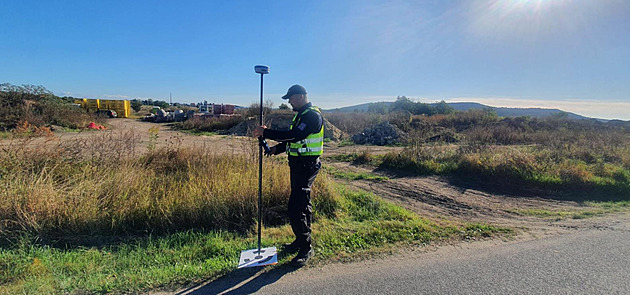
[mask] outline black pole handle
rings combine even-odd
[[[258,206],[258,251],[260,254],[261,248],[261,242],[262,220],[262,184],[263,162],[263,146],[259,144],[259,183]],[[263,126],[263,78],[264,74],[261,72],[260,93],[260,103],[259,122],[259,126]],[[261,135],[258,140],[264,140]]]

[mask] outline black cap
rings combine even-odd
[[[283,96],[282,95],[282,99],[288,99],[294,94],[307,94],[307,93],[304,87],[300,86],[302,85],[295,84],[289,88],[287,94]]]

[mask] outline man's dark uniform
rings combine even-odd
[[[305,140],[308,137],[319,133],[323,134],[323,117],[317,108],[313,107],[310,102],[298,109],[294,111],[298,111],[292,123],[290,131],[283,131],[264,129],[263,137],[281,142],[276,147],[275,155],[285,152],[289,149],[289,156],[288,156],[290,171],[291,193],[288,204],[288,213],[292,229],[296,237],[296,239],[293,245],[300,249],[300,253],[311,251],[311,232],[312,206],[310,197],[311,187],[321,167],[321,163],[319,157],[316,152],[305,155],[300,154],[295,148],[295,143]]]

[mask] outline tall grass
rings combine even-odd
[[[403,151],[389,153],[383,159],[381,167],[411,171],[423,175],[433,174],[483,178],[496,184],[523,185],[527,187],[576,192],[582,195],[596,195],[596,198],[610,198],[617,199],[630,197],[630,122],[601,122],[590,120],[573,120],[554,117],[539,119],[525,117],[509,118],[498,118],[495,114],[485,111],[469,111],[449,115],[423,116],[414,116],[411,123],[411,139]],[[431,143],[429,138],[437,134],[456,139],[457,144]]]
[[[111,133],[67,144],[43,145],[24,140],[12,142],[2,147],[3,151],[0,155],[0,185],[4,188],[0,192],[0,235],[7,242],[28,234],[42,241],[86,242],[92,237],[101,237],[167,232],[194,228],[198,229],[248,231],[255,223],[258,182],[256,157],[245,155],[218,155],[207,149],[199,148],[191,149],[175,146],[149,150],[140,155],[131,147],[138,136],[128,132]],[[265,164],[263,200],[266,221],[274,221],[284,210],[290,191],[288,167],[284,162],[266,160]],[[329,186],[326,176],[321,176],[314,186],[314,204],[319,214],[334,215],[336,194]]]
[[[596,199],[630,199],[630,167],[623,156],[630,152],[630,146],[593,152],[586,147],[581,148],[567,143],[565,148],[559,150],[542,145],[526,146],[514,146],[434,145],[409,147],[402,151],[386,154],[383,159],[381,167],[411,171],[421,175],[458,175],[463,177],[482,178],[492,183],[505,186],[520,185],[529,188],[534,188],[565,191]],[[582,156],[586,153],[595,153],[594,160],[586,161]]]

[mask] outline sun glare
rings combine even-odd
[[[563,29],[567,27],[567,14],[571,11],[565,11],[567,0],[486,0],[484,1],[476,1],[471,11],[472,15],[471,23],[471,27],[475,35],[492,39],[519,38],[524,38],[529,40],[544,37],[555,33],[557,29]]]

